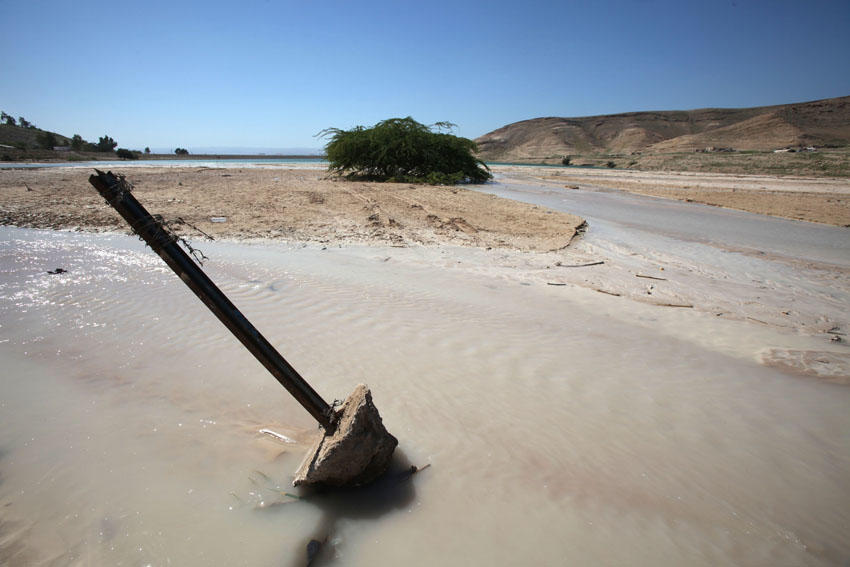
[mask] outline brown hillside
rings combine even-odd
[[[661,141],[649,147],[652,151],[667,152],[690,151],[712,147],[733,148],[739,150],[758,150],[773,149],[803,144],[801,129],[790,124],[776,113],[765,113],[725,126],[714,128],[695,134],[689,134]]]
[[[850,144],[850,96],[817,101],[776,106],[738,109],[702,109],[687,111],[663,111],[639,112],[578,118],[540,118],[513,123],[478,138],[479,155],[487,161],[514,161],[545,160],[573,154],[628,154],[645,151],[658,152],[673,152],[692,151],[712,146],[745,150],[768,150],[788,146]]]
[[[40,147],[38,140],[38,136],[48,131],[37,128],[26,128],[4,124],[0,124],[0,145],[7,146],[34,148]],[[57,145],[70,145],[71,141],[70,139],[54,132],[54,136],[56,137]]]

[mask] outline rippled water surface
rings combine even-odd
[[[418,250],[209,243],[201,247],[212,259],[204,269],[325,399],[344,398],[360,380],[369,383],[387,428],[400,439],[399,464],[432,465],[411,478],[395,477],[368,494],[291,496],[290,478],[316,429],[310,418],[155,256],[134,238],[0,228],[0,541],[0,564],[305,565],[309,541],[322,542],[318,563],[349,565],[650,565],[669,564],[830,565],[850,560],[850,388],[787,375],[665,330],[641,311],[618,313],[580,291],[531,285],[500,275],[452,269],[457,260],[420,256]],[[736,332],[724,323],[677,312],[668,323],[706,334]],[[289,444],[258,432],[267,427],[292,439]]]

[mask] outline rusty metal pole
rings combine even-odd
[[[174,236],[136,200],[124,178],[113,174],[95,170],[98,174],[90,176],[89,181],[115,210],[121,215],[130,226],[166,263],[216,316],[321,425],[327,433],[332,433],[335,427],[333,410],[242,314],[206,275],[192,259],[178,245]]]

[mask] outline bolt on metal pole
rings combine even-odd
[[[122,176],[95,170],[98,174],[90,176],[89,181],[130,226],[166,263],[214,314],[319,423],[330,434],[335,428],[333,410],[242,314],[184,251],[178,245],[175,237],[137,201],[130,191],[131,187]]]

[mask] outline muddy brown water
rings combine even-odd
[[[315,495],[296,500],[288,482],[316,427],[303,411],[147,248],[130,237],[1,228],[0,233],[0,529],[0,564],[304,565],[310,541],[321,542],[319,563],[344,565],[593,564],[620,565],[834,565],[850,560],[850,388],[791,375],[735,354],[722,345],[756,340],[737,323],[671,310],[658,314],[579,289],[547,287],[487,269],[456,269],[463,251],[205,243],[208,274],[326,399],[344,398],[359,380],[369,384],[388,429],[400,439],[400,465],[431,465],[420,473],[363,494]],[[291,438],[291,444],[258,432],[265,427]]]

